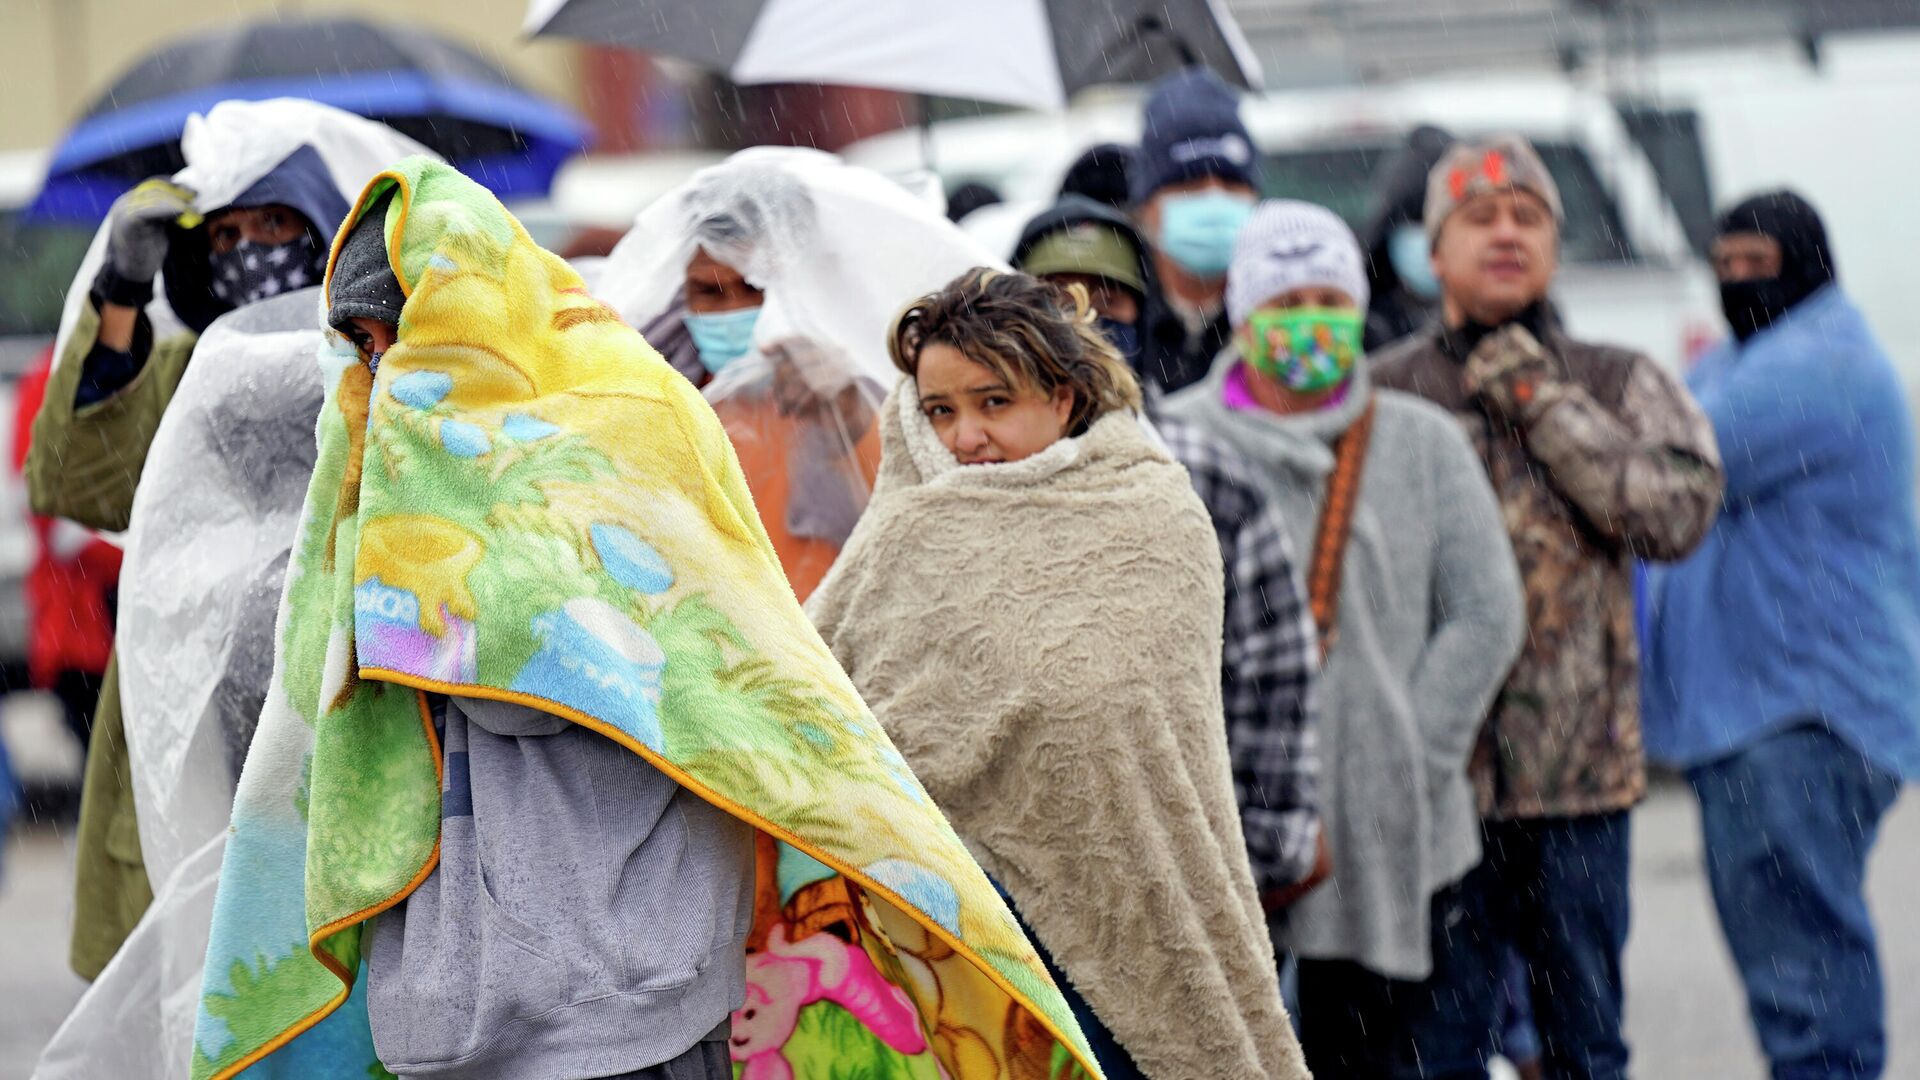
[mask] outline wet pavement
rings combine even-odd
[[[1690,792],[1683,785],[1657,785],[1652,797],[1636,811],[1634,823],[1633,922],[1626,965],[1628,1038],[1634,1055],[1634,1075],[1645,1080],[1756,1080],[1766,1075],[1702,870],[1699,813]],[[1869,897],[1880,935],[1891,1041],[1887,1078],[1920,1077],[1920,922],[1912,898],[1920,889],[1920,798],[1908,791],[1884,822],[1869,873]]]
[[[1680,786],[1660,785],[1634,818],[1634,923],[1627,966],[1629,1038],[1634,1048],[1634,1075],[1645,1080],[1692,1080],[1709,1077],[1737,1080],[1764,1076],[1700,868],[1698,813],[1688,793]],[[43,824],[17,830],[8,847],[0,896],[0,924],[9,948],[0,966],[0,1080],[27,1078],[39,1049],[84,988],[66,967],[72,834]],[[1909,794],[1886,821],[1869,883],[1882,937],[1888,989],[1890,1028],[1895,1034],[1888,1077],[1920,1077],[1920,923],[1910,900],[1920,889],[1920,799]]]
[[[0,1080],[19,1080],[28,1076],[39,1051],[86,986],[66,965],[71,905],[72,831],[32,825],[15,829],[8,842],[0,888],[0,928],[4,928],[8,951],[0,964]]]

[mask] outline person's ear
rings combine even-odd
[[[1071,387],[1064,384],[1055,388],[1049,404],[1064,432],[1075,407],[1076,393]]]

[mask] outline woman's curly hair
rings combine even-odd
[[[1100,330],[1086,290],[1078,284],[1062,287],[1022,273],[975,268],[940,289],[911,303],[895,318],[889,338],[889,351],[895,367],[909,376],[916,376],[922,349],[930,343],[943,343],[992,371],[1011,387],[1035,387],[1048,396],[1063,385],[1073,390],[1075,400],[1068,424],[1069,436],[1081,435],[1096,420],[1115,409],[1140,409],[1142,397],[1138,381],[1122,357]]]

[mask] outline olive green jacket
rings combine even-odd
[[[112,660],[106,670],[101,696],[95,713],[83,786],[76,854],[74,927],[70,947],[70,967],[84,979],[95,979],[113,957],[151,903],[153,895],[142,854],[119,701],[117,660]]]
[[[89,302],[50,378],[44,403],[34,422],[25,472],[32,509],[39,515],[66,518],[101,530],[118,531],[128,527],[134,494],[152,439],[182,377],[198,338],[186,333],[153,344],[151,326],[142,315],[135,334],[134,353],[147,353],[147,361],[134,381],[109,399],[76,409],[74,402],[85,359],[97,340],[99,315]],[[74,929],[70,949],[70,965],[82,978],[94,979],[115,954],[151,902],[152,892],[142,856],[121,714],[116,660],[109,664],[94,719],[83,789],[77,847]]]
[[[83,309],[70,342],[58,359],[35,422],[24,472],[33,511],[41,516],[65,518],[103,531],[118,532],[128,526],[134,494],[152,439],[187,367],[198,337],[187,332],[154,344],[151,327],[143,314],[135,331],[133,354],[147,354],[146,364],[134,381],[106,400],[78,408],[74,404],[85,360],[97,340],[100,317],[90,301]]]

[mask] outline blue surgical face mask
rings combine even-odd
[[[1122,322],[1106,317],[1098,317],[1097,324],[1100,330],[1131,367],[1137,367],[1140,353],[1140,341],[1138,329],[1135,324]]]
[[[1168,196],[1160,204],[1161,223],[1158,240],[1158,247],[1188,272],[1203,278],[1217,278],[1227,273],[1239,233],[1255,208],[1253,196],[1216,190]]]
[[[756,306],[732,311],[708,314],[687,313],[683,320],[698,352],[700,361],[710,374],[717,375],[727,366],[747,353],[751,348],[756,323],[762,309]]]
[[[1418,223],[1402,223],[1394,228],[1388,239],[1388,254],[1390,263],[1401,282],[1411,293],[1430,302],[1440,297],[1440,286],[1433,273],[1431,261],[1431,246],[1424,230]]]

